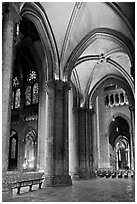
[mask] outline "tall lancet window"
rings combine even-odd
[[[31,87],[32,86],[28,85],[25,92],[25,102],[26,106],[31,105]]]
[[[21,92],[20,94],[20,89],[18,88],[15,95],[15,108],[19,108],[20,106],[20,98]]]
[[[34,104],[37,104],[38,103],[39,93],[38,80],[36,71],[32,70],[28,73],[27,78],[27,85],[25,93],[25,104],[26,106]]]
[[[38,102],[38,98],[39,90],[38,83],[35,83],[33,87],[33,104],[37,104]]]
[[[36,150],[36,134],[34,130],[30,130],[26,135],[24,140],[25,144],[25,150],[24,159],[24,163],[23,165],[24,169],[34,169],[35,165],[35,160],[36,160],[35,156]]]

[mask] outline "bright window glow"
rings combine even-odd
[[[11,159],[15,159],[16,157],[16,139],[14,138],[12,138],[11,147]]]
[[[17,89],[15,97],[15,108],[19,108],[20,106],[20,89]]]
[[[36,131],[32,130],[28,132],[25,139],[25,157],[23,165],[24,170],[25,169],[32,169],[34,168],[35,158],[34,152],[35,150],[35,146],[34,142],[35,132]]]
[[[35,83],[33,87],[33,104],[39,103],[38,102],[38,91],[39,91],[38,87],[38,83]]]
[[[25,98],[26,106],[31,104],[31,86],[29,85],[26,89],[25,94]]]
[[[36,80],[37,76],[36,72],[33,70],[31,70],[28,76],[27,81],[32,83]]]
[[[19,81],[17,77],[16,76],[13,80],[13,86],[15,87],[19,86]]]

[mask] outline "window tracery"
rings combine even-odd
[[[36,71],[32,70],[28,73],[27,78],[27,87],[25,93],[25,105],[27,106],[33,104],[37,104],[38,102],[39,95],[39,91],[37,75]]]
[[[36,71],[32,70],[31,70],[28,75],[27,77],[27,81],[31,83],[34,83],[36,81],[37,77]]]

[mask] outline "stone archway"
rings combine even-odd
[[[109,142],[111,154],[110,163],[111,168],[114,170],[124,170],[131,169],[131,163],[133,162],[132,153],[133,149],[131,141],[131,138],[132,136],[130,132],[130,128],[128,122],[124,118],[120,116],[115,116],[117,117],[113,117],[111,122],[109,126]]]
[[[134,150],[133,152],[134,147],[133,140],[134,142],[133,129],[132,125],[133,118],[132,118],[129,110],[130,104],[134,104],[134,95],[131,90],[130,86],[122,79],[116,76],[107,76],[100,80],[96,85],[91,92],[89,96],[89,103],[86,105],[93,110],[95,114],[93,115],[92,120],[92,124],[93,126],[92,131],[92,135],[95,146],[93,149],[94,158],[96,158],[93,163],[94,169],[99,168],[110,168],[110,161],[109,156],[110,157],[112,157],[112,153],[110,153],[109,146],[109,137],[108,124],[110,124],[110,119],[112,122],[113,116],[119,116],[119,117],[124,114],[127,115],[123,118],[129,118],[128,121],[128,125],[130,129],[129,131],[130,137],[129,143],[132,147],[132,151],[131,151],[130,155],[132,154],[130,161],[132,160],[132,165],[133,167]],[[109,87],[110,84],[114,86],[114,87],[118,85],[122,89],[118,89],[122,91],[118,91],[114,91],[115,94],[112,94],[113,91],[111,91],[110,92],[107,103],[111,102],[110,103],[109,105],[106,105],[106,96],[107,96],[105,91],[108,90],[104,87]],[[119,106],[117,103],[118,101],[114,101],[116,96],[118,92],[119,92],[119,97],[128,95],[127,99],[126,97],[125,97],[123,102],[123,97],[119,99],[119,104]],[[102,150],[102,153],[100,149],[103,145],[107,144],[106,149]],[[123,106],[123,110],[125,110],[125,112],[121,112],[123,111],[119,109]],[[104,98],[99,98],[100,93]],[[101,162],[104,157],[104,164]],[[104,109],[103,107],[101,104],[104,104]],[[102,142],[100,141],[105,141],[102,145]],[[125,136],[125,134],[123,131],[123,135]],[[107,157],[104,155],[110,155]],[[101,107],[102,106],[101,110],[99,107]],[[105,138],[103,139],[101,140],[101,138]],[[127,100],[128,97],[128,101],[125,100]]]

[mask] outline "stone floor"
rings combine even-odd
[[[46,189],[42,189],[36,190],[37,186],[34,187],[32,192],[27,192],[25,191],[29,189],[22,188],[21,193],[20,195],[16,195],[15,191],[14,193],[14,197],[11,201],[10,199],[9,202],[135,202],[135,182],[133,178],[124,179],[114,178],[116,179],[110,178],[95,178],[97,179],[75,181],[72,186],[64,187],[49,187]]]

